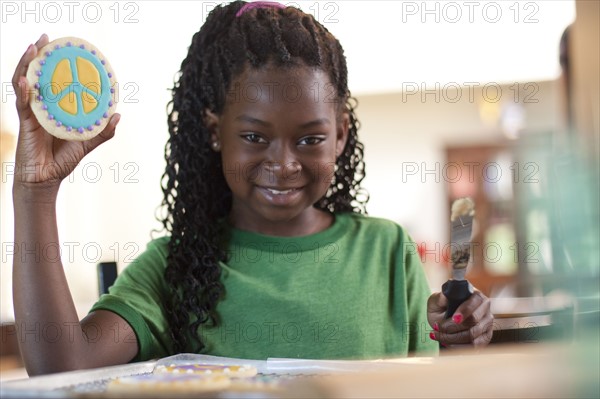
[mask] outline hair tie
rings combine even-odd
[[[286,8],[286,6],[282,4],[277,2],[265,1],[258,1],[254,2],[247,3],[236,13],[236,17],[240,17],[242,15],[246,12],[256,8],[277,8],[281,9]]]

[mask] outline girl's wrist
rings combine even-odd
[[[46,204],[55,204],[61,182],[59,181],[33,183],[20,181],[16,176],[13,185],[13,201],[14,205],[31,203]]]

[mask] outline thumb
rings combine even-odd
[[[100,134],[89,140],[84,143],[84,148],[86,154],[90,152],[103,143],[113,138],[115,133],[116,127],[120,120],[121,115],[115,112],[112,116],[109,122]]]
[[[429,323],[432,327],[436,324],[441,322],[444,318],[445,313],[448,305],[448,301],[446,297],[440,292],[436,292],[429,297],[427,303],[427,318]]]
[[[446,311],[448,304],[448,299],[442,292],[438,292],[431,295],[428,300],[427,304],[428,312],[433,313],[442,313]]]

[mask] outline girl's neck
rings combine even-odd
[[[237,217],[234,211],[231,212],[228,219],[229,224],[234,227],[241,230],[253,232],[264,235],[284,237],[291,237],[304,236],[320,232],[330,227],[334,221],[334,216],[327,212],[315,208],[311,208],[298,217],[291,220],[280,221],[250,220],[246,217]]]

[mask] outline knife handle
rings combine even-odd
[[[453,280],[452,279],[444,283],[442,287],[442,291],[448,300],[448,305],[446,313],[444,318],[450,318],[461,304],[467,300],[471,296],[473,292],[473,288],[471,284],[466,280]]]

